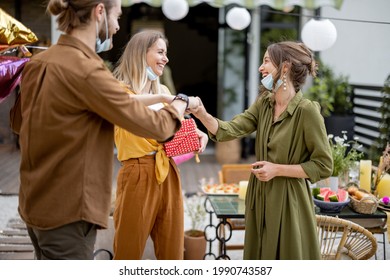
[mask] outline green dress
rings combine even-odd
[[[323,118],[320,113],[319,103],[304,99],[300,90],[276,122],[273,122],[273,102],[270,94],[259,97],[249,108],[229,121],[218,120],[219,126],[216,135],[209,135],[213,141],[226,141],[246,136],[256,131],[256,145],[255,149],[257,161],[267,161],[279,164],[300,164],[313,183],[330,176],[333,164],[328,140]],[[267,182],[261,182],[251,173],[246,198],[246,211],[245,215],[246,225],[244,251],[244,259],[293,260],[306,259],[320,259],[320,250],[316,230],[316,223],[313,203],[308,181],[301,178],[276,177]]]

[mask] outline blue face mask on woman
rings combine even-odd
[[[157,79],[158,76],[154,73],[151,67],[147,66],[146,68],[146,72],[149,79],[149,80],[153,81]]]
[[[261,80],[261,82],[266,89],[271,90],[273,89],[273,85],[274,81],[273,78],[272,73],[271,73]],[[275,91],[279,88],[282,83],[282,80],[278,79],[278,82],[277,80]]]
[[[97,36],[95,46],[96,53],[104,52],[109,50],[111,45],[111,40],[112,39],[108,38],[108,27],[106,11],[104,8],[105,27],[106,31],[106,37],[105,41],[101,42],[101,40],[99,37],[98,27],[98,23],[96,21],[96,28]]]

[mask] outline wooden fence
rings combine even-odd
[[[381,107],[383,100],[383,94],[381,91],[383,87],[372,86],[358,85],[353,85],[354,91],[354,97],[353,101],[354,105],[353,110],[355,116],[355,120],[354,135],[358,137],[358,142],[363,145],[363,151],[367,152],[370,147],[373,143],[379,136],[379,126],[382,117],[379,108]]]

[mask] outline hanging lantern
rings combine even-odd
[[[242,30],[249,26],[249,25],[251,21],[251,16],[247,9],[240,7],[234,7],[227,12],[226,17],[226,21],[229,26],[233,29],[238,30]]]
[[[162,11],[165,16],[169,19],[173,21],[175,21],[179,20],[183,18],[188,14],[189,8],[188,2],[185,0],[164,0],[162,4]]]
[[[333,23],[328,19],[321,19],[319,20],[315,19],[311,19],[306,23],[302,29],[301,34],[302,40],[311,50],[316,51],[322,51],[327,49],[331,47],[335,42],[337,38],[337,31]]]

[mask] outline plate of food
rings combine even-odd
[[[209,184],[202,186],[202,188],[203,192],[209,195],[238,195],[239,191],[239,186],[236,184]]]

